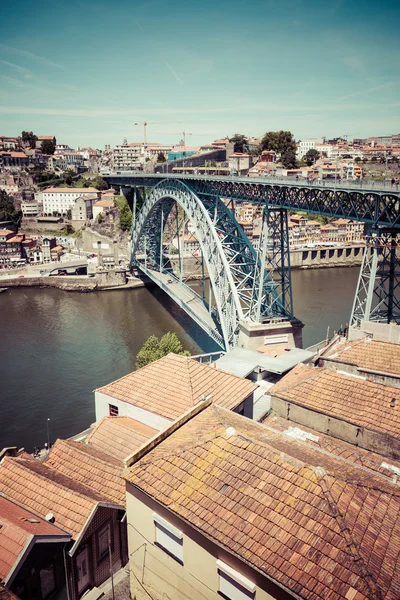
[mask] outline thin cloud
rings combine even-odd
[[[25,88],[30,87],[30,85],[23,82],[17,79],[8,77],[6,76],[0,75],[1,78],[9,82],[18,87]]]
[[[19,65],[0,59],[0,63],[6,65],[6,66],[15,70],[22,73],[29,73],[28,69],[24,68]]]
[[[182,80],[176,73],[170,65],[166,62],[165,63],[166,65],[173,75],[178,82],[184,87],[186,87],[186,85]]]
[[[399,82],[397,81],[392,81],[386,83],[371,87],[372,88],[365,89],[343,96],[338,99],[339,101],[343,101],[355,97],[366,94],[372,93],[379,90],[390,87],[391,87]]]
[[[19,48],[15,48],[2,43],[0,43],[0,50],[4,50],[4,51],[26,57],[37,62],[56,68],[64,70],[66,69],[62,66],[46,58],[24,50]]]

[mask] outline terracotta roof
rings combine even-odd
[[[400,375],[400,344],[391,343],[382,341],[373,340],[370,338],[363,338],[363,339],[351,342],[346,341],[332,347],[328,353],[321,357],[334,360],[337,362],[354,365],[362,369],[369,369],[375,371]]]
[[[359,377],[341,373],[328,369],[321,369],[298,365],[269,390],[270,396],[275,396],[294,403],[353,424],[396,437],[400,437],[400,402],[398,388],[387,386],[369,381]]]
[[[60,439],[56,441],[44,463],[54,469],[61,474],[89,487],[93,490],[106,496],[114,503],[121,504],[125,504],[125,487],[121,477],[122,467],[121,463],[115,458],[101,451],[82,443]]]
[[[5,229],[0,229],[0,236],[4,236],[12,234],[16,233],[15,232],[11,230]]]
[[[221,406],[231,409],[235,408],[257,388],[255,384],[248,380],[219,370],[187,357],[179,356],[171,353],[166,356],[122,378],[96,390],[97,391],[173,420],[180,416],[185,411],[195,405],[204,397],[211,395],[212,401]]]
[[[0,465],[0,491],[4,493],[6,497],[20,504],[44,518],[50,512],[54,514],[57,525],[71,534],[74,539],[78,536],[93,510],[99,502],[110,503],[109,499],[104,495],[82,484],[63,475],[51,467],[36,460],[29,460],[6,457]]]
[[[105,417],[97,424],[95,428],[85,441],[90,446],[108,454],[121,461],[145,443],[149,439],[155,435],[159,431],[128,417],[125,416],[121,417]]]
[[[55,187],[45,188],[44,193],[79,193],[77,194],[86,193],[100,193],[98,192],[100,191],[95,188],[91,187],[83,188],[78,188],[58,187],[60,188]]]
[[[0,496],[0,579],[5,581],[10,573],[15,564],[19,561],[21,553],[30,542],[33,536],[41,536],[62,538],[66,541],[69,535],[57,527],[17,504],[5,498]]]
[[[94,206],[101,207],[106,207],[106,208],[115,206],[114,205],[114,200],[112,199],[104,199],[97,201],[94,205]]]
[[[233,554],[301,598],[309,600],[377,599],[396,600],[400,597],[400,488],[382,478],[333,458],[319,450],[307,446],[212,404],[142,457],[125,476],[128,481]]]
[[[328,435],[323,434],[317,431],[296,422],[287,420],[272,413],[265,416],[262,420],[263,424],[286,434],[297,439],[299,435],[303,441],[313,447],[322,449],[323,451],[345,460],[359,466],[363,467],[392,479],[395,475],[396,471],[388,467],[393,467],[400,470],[400,460],[388,459],[381,455],[359,447]]]

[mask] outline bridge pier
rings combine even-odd
[[[239,326],[238,347],[253,350],[257,350],[263,347],[267,348],[274,345],[281,344],[285,344],[289,348],[302,348],[302,331],[304,324],[296,319],[277,322],[272,322],[264,323],[249,321],[239,321]]]
[[[395,323],[400,325],[400,249],[398,232],[394,229],[379,229],[374,231],[368,236],[350,320],[350,326],[354,329],[359,329],[362,322],[373,322],[385,324]]]

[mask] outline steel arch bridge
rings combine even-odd
[[[366,274],[361,271],[352,317],[353,325],[363,320],[394,321],[400,323],[400,274],[397,237],[400,227],[400,196],[395,190],[361,188],[350,185],[339,188],[323,186],[317,187],[305,184],[223,177],[164,175],[138,173],[106,176],[108,182],[126,193],[133,189],[133,221],[131,245],[131,266],[136,265],[172,297],[222,348],[232,348],[237,345],[239,322],[294,322],[291,286],[287,217],[287,210],[298,210],[331,217],[340,217],[365,222],[371,231],[390,233],[390,259],[381,261],[389,266],[390,273],[383,284],[370,274],[370,260],[364,259]],[[183,283],[181,274],[178,280],[167,265],[163,242],[163,233],[165,225],[175,203],[181,207],[193,225],[210,280],[215,302],[205,299]],[[234,217],[234,204],[242,201],[263,205],[263,223],[259,247],[257,253]],[[373,254],[386,253],[375,241],[371,246]]]

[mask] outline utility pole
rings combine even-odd
[[[48,449],[48,453],[50,450],[50,439],[49,426],[50,418],[47,418],[46,427],[47,425],[47,439]]]

